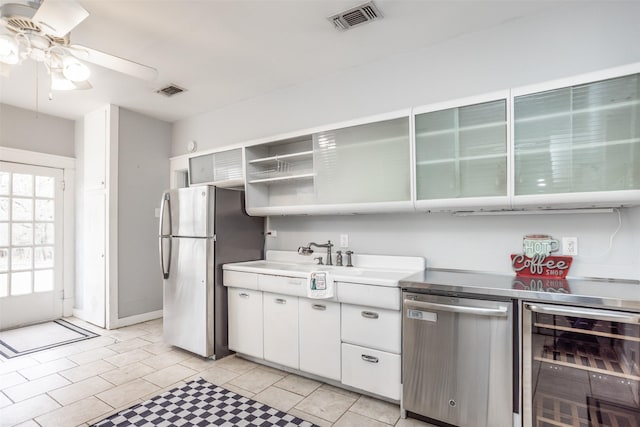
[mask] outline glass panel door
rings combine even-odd
[[[640,189],[640,73],[627,76],[515,97],[514,108],[515,195],[548,194]]]
[[[57,318],[62,314],[62,170],[11,163],[0,162],[0,329],[6,329],[14,326]]]
[[[415,115],[416,151],[416,182],[417,200],[450,199],[457,198],[507,196],[507,140],[506,99]]]

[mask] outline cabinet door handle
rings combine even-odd
[[[313,303],[312,308],[316,310],[320,310],[322,311],[326,310],[326,306],[324,305],[318,304],[314,304]]]
[[[378,363],[379,361],[379,359],[377,357],[369,355],[363,354],[362,353],[361,357],[365,362],[374,363]]]
[[[244,292],[240,292],[238,295],[243,298],[249,298],[250,295],[249,294]]]
[[[377,319],[379,318],[379,314],[375,312],[367,311],[362,311],[361,313],[362,317],[370,319]]]
[[[280,298],[276,298],[275,301],[278,304],[286,304],[287,300],[285,299]]]

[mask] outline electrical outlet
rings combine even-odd
[[[578,241],[577,237],[562,237],[562,249],[563,255],[576,256],[578,255]]]
[[[269,237],[273,237],[273,238],[277,237],[277,231],[275,230],[269,230],[268,232],[267,230],[266,236]]]
[[[341,234],[340,237],[340,247],[343,248],[348,248],[349,244],[349,238],[348,234]]]

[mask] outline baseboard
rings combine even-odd
[[[158,310],[156,311],[150,312],[117,319],[114,328],[119,328],[135,324],[157,319],[163,317],[163,310]]]

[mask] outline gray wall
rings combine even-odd
[[[455,38],[420,50],[403,53],[298,86],[289,88],[173,123],[172,155],[184,154],[188,140],[196,140],[201,150],[400,109],[490,92],[640,61],[640,26],[636,24],[640,11],[640,2],[568,2],[564,6],[530,18],[510,21],[500,26]],[[277,238],[268,238],[267,248],[293,250],[309,241],[338,240],[339,234],[349,232],[351,248],[358,253],[420,255],[433,267],[470,269],[506,273],[510,273],[509,254],[520,251],[522,235],[532,233],[549,233],[556,237],[578,237],[580,252],[571,271],[572,275],[614,277],[640,279],[640,208],[622,210],[620,231],[613,236],[618,226],[618,213],[592,214],[457,217],[445,214],[407,214],[301,217],[271,217],[270,227],[278,231]]]
[[[162,309],[162,283],[157,252],[158,219],[154,216],[163,191],[169,187],[169,157],[171,137],[171,124],[120,107],[119,124],[118,180],[118,317],[121,318]]]
[[[74,121],[40,113],[0,103],[0,146],[69,157],[74,157]]]

